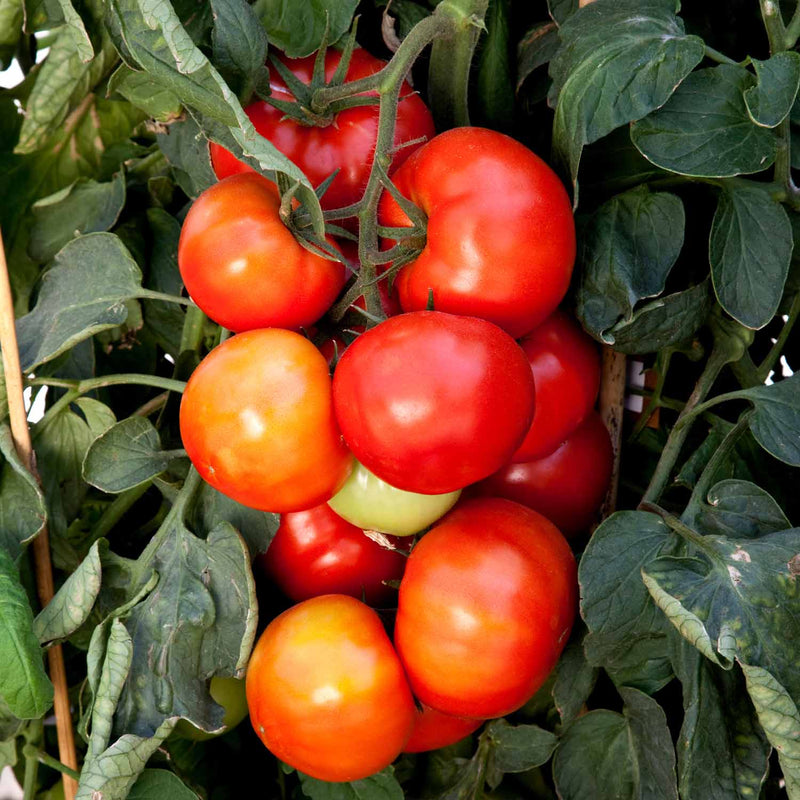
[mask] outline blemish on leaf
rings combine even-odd
[[[796,554],[788,563],[789,573],[793,576],[800,574],[800,554]]]
[[[740,547],[730,556],[734,560],[739,561],[747,563],[751,563],[751,558],[748,552]]]
[[[736,568],[731,565],[728,566],[728,571],[731,579],[734,584],[737,585],[741,582],[742,577],[740,572]]]

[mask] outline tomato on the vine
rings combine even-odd
[[[229,177],[204,191],[192,205],[182,227],[178,250],[178,265],[187,291],[198,306],[216,322],[236,332],[268,327],[295,329],[308,326],[318,320],[330,307],[345,283],[346,271],[343,263],[327,259],[308,250],[299,243],[280,217],[280,198],[274,184],[255,172]]]
[[[342,486],[352,467],[352,457],[343,443],[333,412],[328,364],[315,346],[298,333],[275,328],[239,333],[212,351],[200,364],[187,382],[180,408],[180,428],[185,450],[202,477],[216,489],[245,505],[272,512],[303,510],[327,501]]]
[[[394,316],[361,335],[344,353],[336,369],[333,382],[334,404],[337,420],[346,441],[360,463],[391,486],[411,492],[437,494],[454,491],[491,474],[508,461],[528,429],[534,410],[534,382],[528,362],[518,344],[497,326],[480,319],[426,311]]]
[[[262,742],[280,759],[308,775],[326,781],[354,781],[368,776],[388,766],[399,754],[412,732],[416,709],[403,669],[377,614],[358,600],[344,595],[327,595],[306,600],[286,611],[270,623],[258,641],[249,662],[246,688],[251,721]]]
[[[576,564],[568,543],[552,523],[534,511],[505,499],[479,498],[462,502],[419,541],[409,558],[400,588],[394,641],[413,691],[420,701],[444,713],[473,718],[501,717],[521,707],[542,684],[556,663],[569,635],[577,604]]]
[[[411,736],[403,749],[407,753],[418,753],[438,749],[459,742],[483,724],[483,720],[460,717],[449,715],[423,705],[422,710],[417,712],[415,723]]]
[[[396,598],[396,591],[383,582],[402,578],[407,555],[383,546],[366,535],[363,529],[347,522],[324,503],[311,509],[281,515],[279,528],[266,553],[258,557],[257,563],[290,599],[298,601],[325,594],[346,594],[376,606],[387,604]],[[402,547],[402,540],[386,537],[390,545]]]
[[[399,191],[427,214],[427,243],[417,258],[400,270],[396,282],[403,311],[428,309],[431,294],[435,310],[480,317],[495,323],[517,338],[529,332],[555,310],[568,288],[575,257],[575,232],[570,200],[559,178],[544,161],[514,139],[488,129],[464,127],[443,132],[414,153],[391,177]],[[411,223],[392,195],[385,191],[380,203],[380,220],[383,225],[401,227]]]
[[[378,131],[378,105],[365,105],[342,110],[332,120],[320,120],[318,125],[304,125],[285,116],[284,112],[264,101],[258,100],[246,107],[245,111],[257,130],[306,174],[316,187],[338,169],[337,174],[321,200],[322,207],[328,209],[344,207],[361,199],[369,174]],[[435,134],[431,113],[406,81],[401,91],[401,100],[398,106],[393,165],[397,166],[407,159],[422,142],[407,143],[431,138]],[[352,52],[346,76],[346,81],[354,81],[377,72],[387,64],[361,48]],[[211,144],[212,165],[218,178],[252,170],[219,145]],[[310,83],[316,55],[300,59],[280,58],[296,77],[305,83]],[[294,99],[275,68],[270,66],[270,87],[273,97],[289,103]],[[327,82],[332,78],[341,59],[340,51],[329,49],[325,56],[325,77]]]

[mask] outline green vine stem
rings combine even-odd
[[[74,779],[79,780],[80,776],[79,772],[71,768],[49,755],[32,744],[29,743],[24,746],[22,751],[27,763],[27,759],[35,759],[40,763]]]
[[[152,479],[119,494],[105,509],[93,527],[84,545],[87,550],[98,540],[107,536],[127,511],[145,494],[152,484]]]
[[[763,384],[766,380],[771,372],[777,364],[800,313],[800,291],[798,291],[793,298],[788,314],[788,318],[776,340],[763,362],[758,366],[756,374],[758,384]]]
[[[679,518],[654,503],[649,502],[640,504],[640,510],[656,514],[661,518],[670,529],[705,555],[713,562],[725,566],[725,561],[721,556],[709,543],[705,537],[687,525]]]
[[[800,37],[800,0],[797,0],[794,13],[785,31],[784,40],[784,47],[788,50],[792,49],[795,45]]]
[[[179,347],[181,353],[189,350],[198,351],[203,339],[204,326],[207,318],[203,311],[195,305],[190,305],[187,309],[181,334],[181,338]]]

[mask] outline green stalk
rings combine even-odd
[[[109,532],[113,529],[122,517],[150,488],[152,481],[147,481],[142,484],[120,493],[104,511],[97,522],[93,527],[89,536],[84,546],[88,549],[96,541],[107,536]]]
[[[757,369],[757,384],[763,384],[775,366],[783,352],[786,343],[800,314],[800,290],[794,297],[788,313],[788,318],[770,351]]]
[[[46,766],[72,778],[75,780],[80,780],[80,773],[64,764],[38,748],[32,744],[26,744],[23,748],[23,754],[26,759],[26,780],[27,778],[27,759],[31,758]]]
[[[784,47],[788,50],[792,49],[795,45],[800,37],[800,0],[798,0],[791,20],[785,31],[784,40]]]
[[[180,348],[181,353],[189,350],[198,351],[202,342],[204,326],[206,320],[206,316],[202,310],[194,304],[187,308],[181,335]]]
[[[654,503],[644,503],[640,505],[640,510],[646,511],[657,514],[667,525],[670,529],[699,550],[715,563],[725,566],[725,561],[721,556],[709,543],[705,537],[687,525],[680,519]]]

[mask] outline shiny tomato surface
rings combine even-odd
[[[540,459],[524,463],[511,463],[475,487],[480,494],[513,500],[537,511],[549,519],[568,537],[586,532],[594,521],[605,496],[610,481],[613,459],[610,437],[599,415],[593,410],[578,428],[552,453]]]
[[[279,217],[280,201],[274,184],[253,172],[228,178],[204,191],[191,207],[182,227],[178,251],[178,263],[184,283],[193,300],[212,320],[236,332],[266,327],[301,328],[316,322],[330,307],[346,281],[345,264],[313,254],[298,242]]]
[[[402,752],[411,753],[424,752],[445,747],[460,741],[483,724],[483,720],[471,719],[444,714],[424,705],[422,710],[417,712],[413,732]]]
[[[446,714],[482,719],[503,716],[521,707],[546,680],[568,639],[577,606],[576,564],[568,543],[554,525],[538,513],[511,501],[493,498],[480,498],[462,502],[418,542],[408,562],[400,588],[394,642],[417,699]]]
[[[257,130],[306,174],[314,186],[318,186],[335,171],[339,171],[320,202],[327,209],[343,207],[359,200],[367,183],[377,136],[379,111],[377,104],[351,108],[340,112],[325,126],[307,126],[285,117],[284,113],[261,99],[245,107],[245,111]],[[398,146],[417,139],[431,139],[435,133],[430,112],[408,83],[404,83],[398,108],[395,141],[396,150],[392,165],[397,166],[407,159],[422,142],[402,147]],[[349,82],[368,76],[380,70],[387,63],[370,55],[366,50],[356,49],[352,55],[346,77]],[[230,152],[218,145],[211,144],[211,155],[214,171],[219,179],[251,168],[235,159]],[[300,59],[281,58],[296,77],[308,85],[312,77],[315,55]],[[270,67],[270,87],[275,99],[291,102],[295,100],[274,67]],[[325,71],[327,81],[332,78],[342,56],[337,50],[329,49],[326,54]]]
[[[352,467],[352,458],[343,442],[333,414],[330,377],[327,362],[314,345],[299,334],[276,328],[245,332],[225,341],[205,358],[190,377],[180,405],[180,430],[186,452],[202,477],[216,489],[247,506],[273,512],[304,510],[326,501],[342,486]]]
[[[534,382],[528,362],[517,343],[496,326],[481,319],[424,311],[390,318],[360,336],[344,353],[333,376],[335,414],[349,448],[367,469],[395,488],[425,494],[439,494],[453,491],[490,474],[507,462],[522,440],[531,422],[534,406]]]
[[[308,775],[326,781],[351,781],[364,778],[388,766],[399,754],[413,730],[416,708],[402,667],[377,614],[358,600],[342,595],[327,595],[307,600],[286,611],[269,624],[258,641],[248,664],[246,687],[251,721],[258,736],[275,756]]]
[[[431,292],[435,310],[484,318],[502,327],[515,338],[526,334],[553,312],[567,291],[575,257],[575,232],[570,200],[558,177],[545,162],[516,140],[491,130],[466,127],[445,131],[416,152],[391,176],[398,189],[427,215],[427,243],[417,259],[401,269],[396,282],[402,307],[406,312],[427,309]],[[378,214],[382,225],[398,227],[411,224],[397,202],[385,191]]]
[[[536,408],[532,424],[523,442],[513,457],[514,462],[525,462],[540,458],[554,451],[578,426],[594,406],[599,390],[601,369],[599,352],[596,344],[580,327],[562,311],[557,311],[519,342],[529,360],[536,385]]]
[[[266,553],[258,557],[258,564],[290,599],[298,601],[325,594],[344,594],[363,600],[373,606],[396,604],[397,591],[382,582],[402,578],[407,555],[382,546],[364,533],[363,529],[347,522],[324,503],[308,510],[281,515],[280,526]],[[402,548],[402,540],[386,536],[390,544]]]

